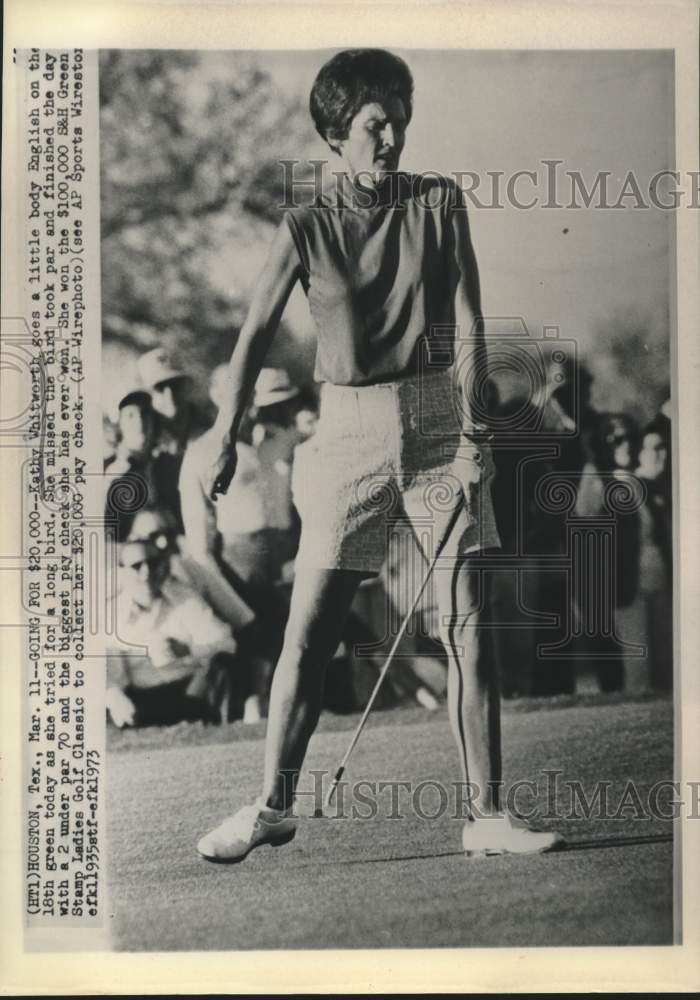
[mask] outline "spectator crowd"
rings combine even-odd
[[[117,727],[170,723],[185,720],[258,722],[265,715],[271,675],[282,644],[300,527],[295,505],[295,460],[313,437],[317,414],[316,391],[298,387],[282,369],[263,368],[237,446],[237,471],[228,493],[213,503],[202,484],[211,431],[194,400],[192,378],[168,351],[158,347],[139,358],[139,384],[123,394],[114,417],[105,469],[105,519],[108,541],[117,551],[118,576],[111,596],[113,629],[109,639],[107,709]],[[585,675],[604,691],[672,689],[672,626],[671,427],[669,403],[643,428],[625,413],[598,413],[590,403],[591,378],[583,364],[558,367],[534,399],[501,401],[495,384],[489,384],[487,405],[495,472],[492,488],[502,548],[491,566],[494,636],[505,697],[571,694]],[[411,602],[395,582],[404,577],[407,558],[416,559],[417,548],[407,544],[392,546],[381,578],[362,585],[342,642],[329,669],[325,705],[337,711],[355,711],[372,684],[387,648],[387,627]],[[383,702],[411,699],[429,710],[438,707],[445,688],[442,654],[429,587],[414,628],[409,629]],[[604,575],[611,583],[609,628],[587,629],[581,588],[572,586],[571,533],[584,524],[613,532]],[[570,486],[571,502],[566,509],[542,501],[542,483],[558,477]],[[213,408],[219,407],[225,387],[226,365],[212,371],[208,390]],[[632,482],[637,502],[610,506],[611,488]]]

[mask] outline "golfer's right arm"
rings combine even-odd
[[[205,486],[211,499],[226,492],[235,472],[236,460],[236,438],[257,378],[277,329],[290,294],[299,276],[299,258],[288,226],[283,222],[276,232],[263,270],[258,279],[247,315],[231,358],[228,379],[230,389],[226,401],[219,411],[215,425],[217,432],[215,438],[221,443],[205,478]]]

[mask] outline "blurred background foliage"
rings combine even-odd
[[[268,243],[285,195],[280,158],[299,157],[313,133],[307,110],[296,96],[288,100],[267,74],[257,67],[254,56],[243,53],[224,59],[218,54],[134,50],[102,52],[100,68],[101,138],[102,313],[105,366],[127,381],[135,371],[135,357],[153,346],[166,344],[182,358],[200,386],[206,386],[206,374],[219,362],[227,360],[244,317],[251,276],[237,281],[237,262],[250,251],[257,252]],[[277,360],[307,382],[310,376],[308,348],[300,353],[288,328],[283,327],[276,341]]]
[[[599,325],[596,338],[588,352],[588,365],[594,377],[592,400],[597,409],[626,412],[643,425],[651,419],[670,395],[669,305],[665,299],[654,309],[640,307],[633,304],[627,308],[614,311],[606,322]]]

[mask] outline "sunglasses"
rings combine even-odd
[[[129,540],[125,544],[120,563],[122,567],[138,571],[144,564],[152,567],[161,563],[170,546],[170,540],[167,534],[163,532],[157,532],[146,538]],[[147,558],[139,559],[133,562],[129,560],[128,551],[131,545],[138,545],[148,549],[152,552]]]
[[[162,564],[163,559],[162,555],[154,556],[153,557],[134,562],[122,562],[121,565],[123,568],[133,570],[137,572],[145,565],[152,569]]]

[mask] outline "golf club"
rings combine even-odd
[[[325,800],[325,807],[330,806],[349,759],[357,743],[383,682],[390,667],[399,644],[418,605],[433,572],[437,562],[453,530],[463,506],[463,497],[451,514],[442,539],[430,563],[412,604],[404,619],[380,672],[367,704],[345,754],[334,776]]]

